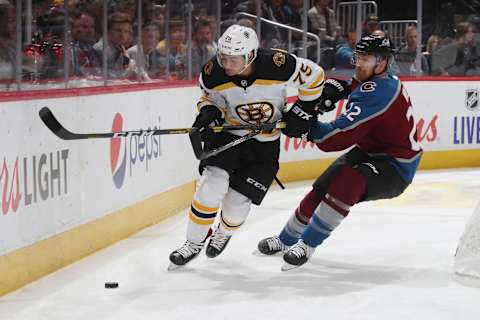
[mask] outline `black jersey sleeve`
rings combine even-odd
[[[296,69],[296,57],[292,55],[285,51],[278,49],[259,49],[257,55],[256,63],[257,73],[257,77],[268,80],[287,81],[291,78],[294,73]]]
[[[225,73],[223,68],[219,64],[215,56],[203,66],[200,77],[201,82],[206,89],[212,90],[216,87],[229,82],[230,78]]]

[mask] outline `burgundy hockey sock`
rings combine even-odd
[[[322,203],[317,207],[311,220],[308,226],[304,231],[301,238],[307,244],[312,247],[316,247],[323,242],[348,214],[351,206],[359,201],[363,196],[365,192],[365,180],[363,175],[358,171],[348,166],[341,169],[332,179],[327,193],[323,199]]]

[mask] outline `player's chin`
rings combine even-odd
[[[234,76],[238,73],[236,71],[230,70],[225,70],[226,75],[229,76]]]
[[[367,72],[360,70],[357,69],[355,73],[355,78],[358,80],[362,82],[366,80],[370,77],[367,73]]]

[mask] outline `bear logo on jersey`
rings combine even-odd
[[[277,67],[281,67],[285,63],[286,57],[285,59],[285,54],[281,52],[276,52],[273,56],[273,62]]]
[[[266,123],[273,117],[274,111],[274,106],[269,102],[258,102],[256,103],[244,104],[236,106],[235,110],[240,119],[248,123]]]
[[[467,89],[465,97],[465,105],[467,109],[473,111],[479,107],[479,90],[477,89]]]

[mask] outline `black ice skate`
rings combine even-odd
[[[227,235],[223,233],[219,230],[218,226],[215,231],[212,236],[211,236],[206,248],[206,255],[210,258],[214,258],[221,254],[227,245],[231,237],[231,235]]]
[[[186,264],[193,259],[198,256],[204,245],[204,243],[195,243],[187,240],[182,247],[176,250],[171,253],[169,258],[171,262],[167,270],[173,270],[177,268]]]
[[[271,255],[275,254],[279,252],[283,252],[287,251],[290,247],[286,245],[282,242],[278,236],[271,236],[273,237],[269,237],[262,240],[258,243],[258,250],[263,254],[267,255]]]
[[[285,271],[295,268],[299,267],[307,262],[315,250],[315,247],[311,247],[301,240],[300,240],[295,244],[284,254],[283,258],[285,263],[280,270]]]

